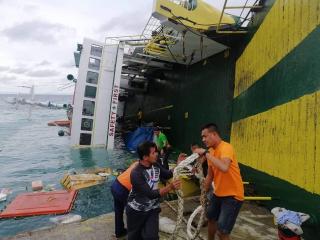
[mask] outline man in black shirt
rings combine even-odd
[[[148,141],[143,143],[139,146],[137,151],[140,159],[138,165],[132,170],[130,179],[132,184],[132,189],[129,195],[126,211],[127,217],[128,240],[158,240],[159,224],[160,202],[160,198],[172,190],[180,188],[180,180],[176,180],[159,190],[158,185],[160,178],[168,179],[172,177],[172,171],[166,169],[156,162],[158,156],[156,144]]]

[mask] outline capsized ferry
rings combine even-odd
[[[142,33],[135,36],[109,37],[103,42],[86,39],[79,46],[74,56],[79,69],[74,99],[71,139],[72,146],[106,147],[112,150],[117,116],[134,119],[139,107],[144,111],[144,121],[155,121],[162,126],[167,126],[171,129],[166,132],[172,144],[182,150],[188,150],[190,142],[200,142],[200,127],[207,122],[217,122],[224,139],[231,142],[234,146],[244,179],[254,184],[257,193],[272,196],[273,200],[265,203],[269,206],[278,206],[310,214],[311,218],[305,226],[306,234],[305,239],[320,239],[319,227],[320,221],[320,85],[320,0],[241,0],[237,1],[223,0],[223,7],[220,11],[202,0],[154,0],[151,16]]]

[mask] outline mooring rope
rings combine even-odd
[[[201,204],[191,215],[188,221],[187,225],[187,229],[188,239],[191,240],[196,239],[199,234],[203,223],[205,210],[204,211],[206,202],[205,201],[206,197],[202,184],[204,179],[202,169],[201,162],[198,166],[199,173],[196,176],[200,179],[201,195],[200,200]],[[171,236],[171,240],[175,239],[181,227],[181,224],[183,220],[184,204],[183,193],[180,189],[175,191],[178,197],[177,204],[178,204],[177,217],[175,228]],[[179,163],[174,170],[173,175],[173,180],[179,179],[180,176],[185,169],[192,170],[191,164],[199,158],[199,154],[195,153]],[[192,223],[193,219],[200,211],[200,219],[194,234],[191,233]]]
[[[203,173],[202,164],[203,163],[199,162],[196,164],[196,168],[198,173],[196,176],[199,180],[201,192],[200,199],[200,206],[198,206],[190,216],[188,220],[187,227],[187,231],[188,239],[192,240],[197,238],[199,234],[205,218],[205,212],[207,201],[206,193],[204,187],[203,188],[204,178],[205,180]],[[200,214],[200,217],[198,222],[197,227],[193,234],[192,231],[191,233],[193,219],[194,219],[196,215],[197,215]]]

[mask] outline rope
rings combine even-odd
[[[176,213],[177,213],[177,211],[168,201],[164,201],[165,204]],[[187,226],[188,222],[183,216],[182,218],[183,221]],[[205,238],[200,235],[198,235],[198,238],[202,240],[205,240]],[[191,225],[191,229],[194,230],[196,230],[196,228]],[[182,236],[178,235],[176,235],[180,237]]]
[[[206,197],[205,196],[204,188],[203,190],[202,185],[204,179],[202,171],[202,167],[201,162],[198,166],[198,167],[200,171],[199,175],[196,177],[200,178],[201,194],[200,200],[201,202],[201,206],[196,209],[191,215],[188,222],[187,223],[187,227],[188,239],[191,240],[196,239],[198,236],[203,223],[205,210],[204,212],[206,202],[205,201]],[[175,191],[178,197],[177,203],[178,205],[176,225],[174,230],[171,236],[171,240],[174,240],[178,234],[179,230],[180,230],[183,219],[184,205],[183,193],[180,189]],[[180,163],[174,170],[173,175],[173,179],[175,180],[179,178],[179,177],[185,169],[191,169],[191,165],[195,160],[199,158],[199,154],[195,153],[190,156],[181,162]],[[191,233],[192,223],[193,218],[200,212],[201,214],[200,215],[200,219],[194,234]]]
[[[188,239],[192,240],[195,239],[196,239],[200,232],[205,216],[205,212],[207,201],[206,193],[204,187],[203,189],[204,178],[202,166],[202,164],[201,162],[196,164],[196,167],[198,171],[198,174],[196,174],[196,177],[199,178],[200,186],[201,189],[200,202],[201,205],[197,207],[191,215],[188,220],[187,227],[187,231]],[[197,227],[194,233],[191,232],[191,228],[194,217],[199,214],[200,214],[200,218],[198,222]]]

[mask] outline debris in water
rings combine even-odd
[[[32,184],[32,190],[35,191],[41,191],[43,188],[43,184],[41,180],[37,180],[39,181],[33,181]]]
[[[6,201],[7,195],[8,194],[0,193],[0,202],[5,201]]]
[[[72,214],[65,214],[67,215],[63,215],[55,217],[50,218],[50,221],[57,224],[65,224],[77,222],[80,222],[82,218],[80,215]]]

